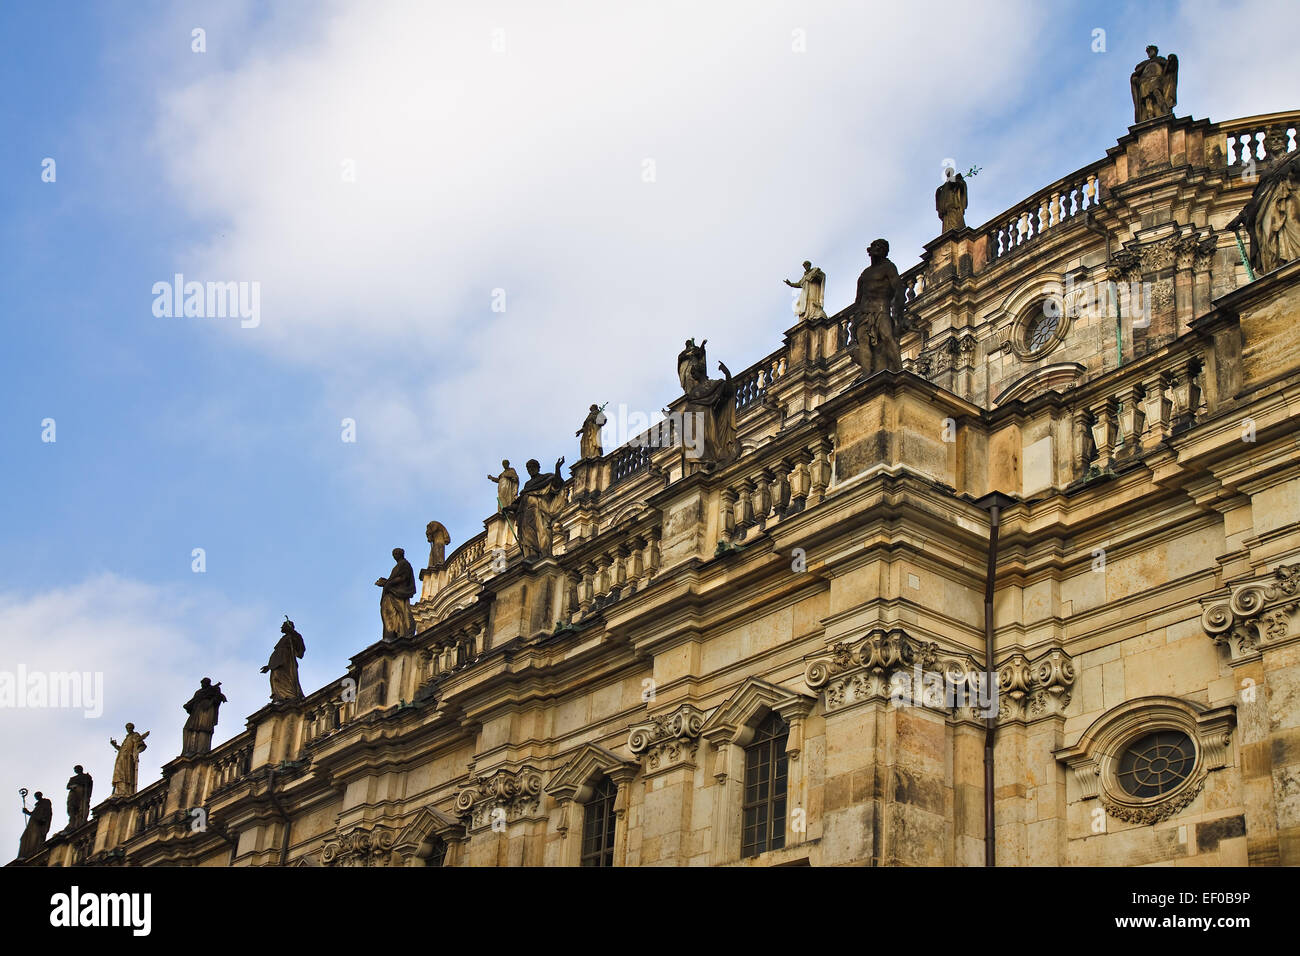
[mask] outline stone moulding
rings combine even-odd
[[[539,811],[542,789],[542,774],[531,766],[525,765],[516,769],[500,768],[479,776],[459,792],[456,801],[456,813],[465,820],[468,830],[479,830],[490,826],[511,823],[518,819],[535,815]]]
[[[455,819],[446,815],[435,807],[426,806],[420,809],[413,819],[402,829],[393,842],[392,849],[406,865],[420,865],[412,861],[422,861],[432,847],[435,840],[441,839],[448,844],[462,840],[465,835],[463,826]]]
[[[1300,604],[1300,564],[1280,565],[1268,574],[1230,585],[1229,599],[1224,601],[1221,594],[1203,600],[1202,627],[1217,645],[1228,647],[1232,665],[1258,659],[1264,650],[1294,640],[1298,635],[1292,631],[1291,621]]]
[[[672,711],[650,717],[648,721],[633,726],[629,732],[628,745],[629,751],[642,759],[646,776],[685,765],[694,766],[694,759],[698,749],[700,734],[706,719],[705,713],[689,703],[684,703]]]
[[[825,711],[830,713],[872,700],[927,707],[960,719],[983,720],[993,715],[992,705],[996,701],[998,721],[1032,721],[1051,716],[1061,716],[1071,699],[1069,692],[1076,678],[1072,659],[1060,649],[1052,649],[1032,660],[1017,652],[997,666],[998,682],[996,696],[984,686],[984,671],[969,654],[942,652],[935,642],[918,641],[901,628],[874,628],[861,639],[834,642],[827,651],[811,659],[805,669],[805,681],[811,690],[823,692]]]
[[[1128,701],[1102,715],[1083,734],[1075,745],[1056,751],[1055,758],[1073,772],[1081,801],[1096,799],[1110,816],[1136,825],[1152,825],[1173,816],[1191,804],[1201,792],[1210,773],[1228,765],[1232,730],[1236,722],[1234,705],[1207,709],[1175,697],[1151,696]],[[1192,770],[1182,784],[1157,797],[1139,798],[1126,793],[1119,785],[1117,771],[1119,760],[1129,745],[1150,732],[1168,729],[1186,733],[1193,741],[1196,757]]]
[[[321,864],[328,866],[380,866],[387,865],[397,834],[390,828],[382,826],[368,827],[357,827],[327,843],[321,851]]]
[[[591,797],[594,784],[603,776],[609,777],[619,789],[614,810],[621,817],[626,808],[626,786],[636,772],[637,765],[600,746],[588,742],[569,755],[561,768],[555,772],[545,790],[560,806],[560,819],[557,828],[562,837],[566,837],[569,826],[569,812],[572,805],[586,803]]]

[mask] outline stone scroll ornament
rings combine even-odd
[[[1228,601],[1211,605],[1204,610],[1201,620],[1204,629],[1217,645],[1226,646],[1233,662],[1254,657],[1271,643],[1291,637],[1291,620],[1300,607],[1300,564],[1277,566],[1272,575],[1272,580],[1253,583],[1234,589]]]

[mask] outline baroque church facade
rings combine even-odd
[[[706,467],[688,457],[682,437],[640,441],[577,461],[562,483],[545,552],[525,559],[508,509],[444,558],[440,541],[421,573],[410,633],[371,644],[330,685],[261,708],[232,740],[167,762],[162,779],[99,803],[87,823],[51,836],[26,864],[511,866],[516,865],[1251,865],[1300,863],[1300,260],[1259,271],[1261,232],[1241,230],[1242,214],[1270,173],[1295,160],[1300,111],[1215,123],[1166,113],[1132,126],[1104,156],[974,228],[941,207],[945,231],[899,279],[904,308],[897,330],[902,368],[864,376],[854,358],[854,314],[809,308],[771,354],[727,381],[732,454]],[[690,388],[668,410],[684,412]]]

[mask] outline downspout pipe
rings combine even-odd
[[[1017,500],[999,492],[993,492],[975,501],[976,506],[988,512],[990,528],[987,555],[984,600],[984,692],[986,696],[983,703],[993,711],[985,716],[984,785],[985,867],[996,867],[995,801],[995,746],[997,722],[996,690],[998,686],[995,662],[995,636],[993,610],[1001,512]]]
[[[279,866],[283,867],[287,866],[292,825],[292,821],[285,811],[275,791],[275,779],[277,768],[273,767],[269,769],[267,795],[269,801],[283,822],[283,833]]]

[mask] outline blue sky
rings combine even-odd
[[[178,752],[184,702],[204,675],[224,682],[229,698],[216,739],[230,737],[267,698],[263,664],[287,612],[308,641],[302,684],[318,688],[379,635],[376,578],[389,570],[394,545],[422,564],[426,521],[442,520],[457,545],[480,530],[496,492],[483,476],[502,459],[578,457],[573,433],[593,400],[653,412],[675,394],[674,356],[686,336],[708,337],[711,357],[738,371],[776,348],[793,320],[786,279],[809,257],[828,272],[827,310],[847,304],[869,240],[884,235],[901,270],[939,230],[932,200],[944,157],[982,170],[970,183],[969,223],[978,225],[1049,182],[1102,156],[1132,120],[1127,77],[1149,41],[1181,57],[1178,114],[1223,119],[1295,107],[1292,4],[907,4],[872,18],[832,3],[648,4],[277,4],[9,3],[0,8],[5,134],[0,140],[0,275],[5,335],[1,357],[0,666],[103,671],[106,712],[97,720],[64,710],[0,711],[6,746],[0,781],[14,808],[0,814],[0,856],[19,836],[18,786],[55,793],[55,830],[64,825],[63,785],[76,762],[96,776],[96,800],[108,795],[113,753],[106,742],[128,719],[152,731],[141,783]],[[152,287],[179,271],[193,279],[260,283],[261,325],[243,330],[236,320],[154,316]],[[342,418],[357,421],[357,442],[340,441]],[[193,28],[206,30],[206,52],[191,51]],[[206,572],[191,571],[193,548],[205,549]],[[506,290],[506,312],[491,311],[493,289]],[[45,418],[56,420],[56,442],[41,441]],[[40,178],[46,156],[57,162],[55,182]],[[1105,29],[1106,52],[1092,52],[1096,29]]]

